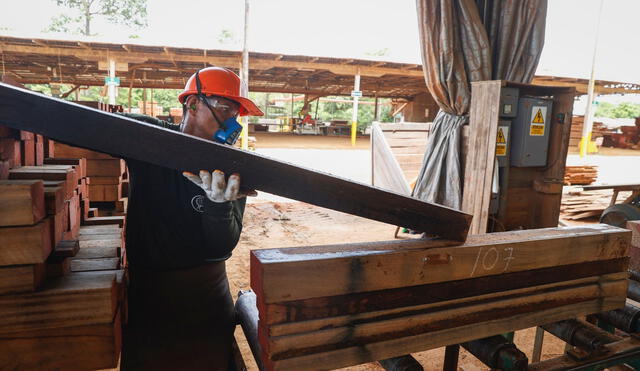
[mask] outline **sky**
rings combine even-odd
[[[249,47],[252,51],[347,58],[375,59],[396,62],[421,63],[415,0],[251,0],[249,27]],[[148,27],[143,30],[133,30],[96,21],[93,28],[99,35],[91,39],[98,41],[136,43],[140,44],[240,50],[241,46],[244,17],[244,0],[182,0],[178,1],[148,0]],[[545,45],[537,74],[589,78],[594,45],[596,24],[600,0],[549,0]],[[596,79],[640,83],[640,34],[636,31],[640,10],[640,0],[604,0],[596,66]],[[82,37],[40,32],[49,24],[52,17],[63,13],[65,9],[58,7],[53,0],[0,0],[0,34],[24,37],[78,39]],[[236,43],[222,45],[216,39],[222,30],[229,30],[235,35]],[[388,53],[381,57],[367,55],[385,49]],[[128,39],[131,34],[139,35],[139,39]]]

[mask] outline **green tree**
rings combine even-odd
[[[628,102],[623,102],[617,105],[607,102],[599,102],[597,110],[596,108],[595,117],[620,118],[631,118],[640,117],[640,104]]]
[[[130,27],[141,28],[147,25],[147,13],[146,8],[147,0],[54,0],[58,6],[66,7],[73,15],[63,14],[59,16],[52,18],[52,23],[43,31],[48,32],[60,32],[81,34],[87,36],[91,36],[91,21],[96,17],[104,17],[110,22],[116,24],[122,24]]]

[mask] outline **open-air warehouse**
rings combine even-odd
[[[183,4],[217,20],[193,19],[187,28],[198,35],[181,43],[153,34],[166,19],[178,20],[184,9],[144,0],[44,2],[29,24],[16,22],[37,0],[25,0],[0,17],[0,370],[560,370],[631,370],[640,368],[640,179],[640,76],[621,51],[617,62],[609,57],[612,33],[631,42],[636,37],[625,20],[640,9],[634,2],[538,0],[507,1],[477,0],[355,1],[349,4],[282,1],[271,4],[247,0],[221,7],[188,0]],[[339,33],[321,20],[330,14],[334,25],[349,18],[354,26]],[[593,31],[567,33],[578,18]],[[411,47],[422,62],[394,54]],[[384,15],[386,36],[377,33]],[[376,49],[362,53],[359,43]],[[273,32],[280,45],[265,36]]]

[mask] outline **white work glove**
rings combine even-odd
[[[257,192],[252,190],[241,192],[240,189],[240,175],[235,173],[230,176],[228,182],[225,179],[225,174],[219,170],[215,170],[211,173],[202,169],[198,176],[189,172],[183,172],[183,175],[192,182],[203,189],[206,195],[211,202],[222,203],[232,201],[248,196],[256,196]]]

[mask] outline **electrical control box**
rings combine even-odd
[[[510,142],[511,146],[510,151],[510,165],[517,167],[537,167],[546,166],[551,125],[552,99],[536,97],[521,97],[518,102],[517,115],[512,122],[510,133],[511,138]]]
[[[515,88],[509,88],[505,87],[501,89],[500,102],[500,109],[499,116],[506,118],[513,118],[517,116],[518,100],[519,94],[519,90]]]

